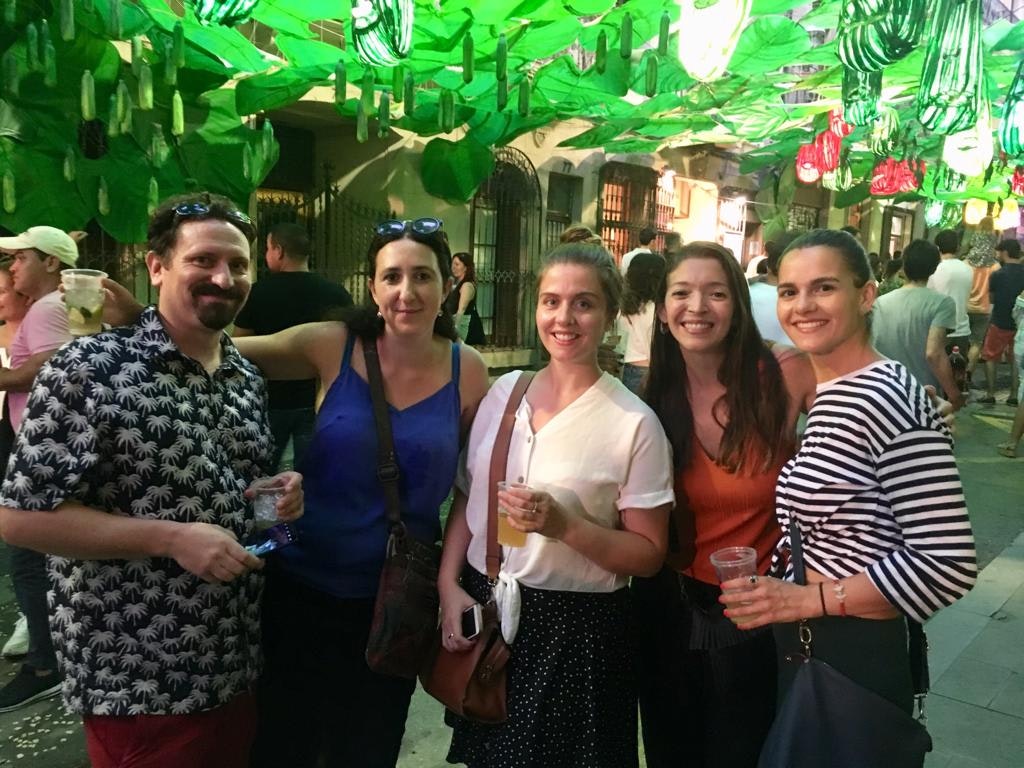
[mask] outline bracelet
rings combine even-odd
[[[845,604],[846,594],[844,585],[838,580],[833,580],[833,591],[839,603],[839,615],[842,617],[846,617],[847,613]]]
[[[829,615],[826,606],[823,589],[823,582],[818,582],[819,592],[819,597],[822,609],[822,616],[826,616]]]

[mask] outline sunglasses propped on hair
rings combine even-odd
[[[172,209],[175,217],[175,222],[192,217],[204,217],[210,215],[213,207],[205,202],[198,202],[183,203],[176,206]],[[238,226],[250,241],[255,239],[255,230],[251,218],[246,214],[236,209],[227,209],[222,212],[231,222]]]
[[[443,231],[443,223],[440,219],[432,217],[424,217],[413,220],[386,220],[376,225],[375,231],[378,236],[396,236],[410,232],[420,235],[428,235]]]

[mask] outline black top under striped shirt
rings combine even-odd
[[[782,570],[782,552],[789,549],[788,527],[794,516],[801,532],[806,566],[833,580],[866,571],[873,584],[894,607],[920,622],[964,595],[971,589],[977,574],[975,547],[959,474],[953,456],[951,435],[922,387],[899,362],[884,360],[819,386],[799,452],[781,470],[776,493],[777,514],[784,535],[773,559],[773,573]],[[786,564],[785,578],[793,579],[791,564]]]

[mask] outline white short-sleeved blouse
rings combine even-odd
[[[535,433],[530,426],[531,409],[525,397],[518,409],[510,443],[506,479],[519,481],[550,494],[569,512],[611,529],[621,527],[620,509],[652,509],[674,501],[669,443],[654,412],[615,378],[605,372],[593,386]],[[628,577],[613,574],[560,541],[531,532],[524,547],[502,549],[502,571],[525,586],[543,589],[586,592],[611,592],[626,585]],[[500,377],[481,402],[461,464],[457,485],[468,496],[467,521],[472,536],[468,550],[468,561],[477,571],[486,572],[486,529],[490,457],[501,417],[519,371]]]

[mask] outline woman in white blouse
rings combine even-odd
[[[483,725],[448,716],[454,731],[448,762],[465,762],[472,768],[563,768],[574,764],[597,768],[629,768],[637,765],[636,695],[627,637],[627,580],[630,575],[651,575],[660,568],[666,551],[667,519],[673,500],[669,446],[655,415],[617,379],[599,369],[596,350],[617,314],[622,280],[609,253],[600,246],[577,243],[557,247],[547,256],[540,272],[536,318],[539,335],[551,362],[535,376],[516,414],[505,478],[527,484],[530,489],[499,494],[512,526],[527,533],[524,547],[503,547],[498,589],[504,635],[511,639],[512,655],[508,670],[508,722],[498,726]],[[502,412],[519,372],[500,377],[483,400],[474,422],[447,527],[439,583],[444,641],[449,650],[467,650],[473,642],[462,637],[460,616],[468,606],[491,599],[484,563],[490,454]]]

